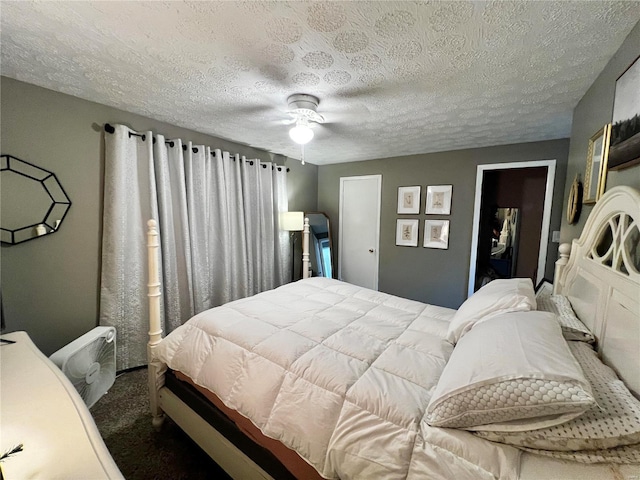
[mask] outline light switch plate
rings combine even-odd
[[[557,243],[561,242],[560,241],[560,231],[553,231],[552,236],[552,242]]]

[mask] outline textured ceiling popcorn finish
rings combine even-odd
[[[299,159],[301,150],[288,137],[286,98],[297,92],[319,97],[318,111],[328,123],[313,126],[316,136],[304,149],[307,162],[323,164],[569,137],[573,109],[640,18],[640,1],[433,1],[332,2],[314,1],[70,2],[1,1],[2,75],[198,131]]]

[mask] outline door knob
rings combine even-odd
[[[372,249],[371,247],[369,250],[370,253],[373,253],[374,251],[373,247]]]

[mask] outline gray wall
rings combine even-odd
[[[485,164],[553,159],[557,160],[551,226],[551,230],[558,230],[561,222],[563,192],[569,144],[568,139],[409,156],[324,166],[319,167],[319,186],[318,208],[328,213],[332,221],[334,240],[337,249],[339,210],[339,189],[340,177],[377,174],[382,174],[382,195],[379,258],[379,290],[385,292],[433,304],[457,308],[466,297],[470,257],[476,174],[478,165]],[[432,218],[446,218],[450,220],[449,248],[445,251],[420,247],[403,247],[395,245],[396,218],[420,218],[419,246],[421,245],[425,216],[423,208],[427,185],[437,185],[451,184],[453,188],[451,216],[432,216]],[[413,216],[401,216],[396,213],[398,186],[421,185],[421,214]],[[552,273],[558,244],[549,243],[546,277]]]
[[[577,172],[584,176],[588,139],[612,117],[615,80],[633,61],[640,51],[640,25],[636,25],[622,46],[575,109],[570,148],[566,140],[457,151],[318,167],[289,159],[277,161],[291,168],[289,176],[290,210],[325,211],[330,215],[337,247],[339,177],[379,173],[383,175],[383,195],[380,262],[380,290],[412,298],[456,308],[465,298],[469,263],[476,165],[482,164],[545,159],[558,160],[551,230],[557,230],[562,223],[561,238],[563,242],[579,236],[591,207],[585,206],[577,226],[567,225],[565,217],[568,188]],[[2,245],[0,260],[3,302],[8,330],[26,330],[45,353],[49,354],[97,324],[99,296],[99,275],[102,197],[102,176],[104,165],[102,124],[107,123],[124,123],[137,130],[150,129],[164,134],[267,160],[271,156],[265,152],[177,127],[119,110],[1,77],[0,81],[2,110],[1,151],[55,172],[74,204],[57,234],[13,246]],[[453,184],[453,199],[449,250],[395,247],[396,194],[399,185]],[[630,185],[640,189],[640,165],[617,172],[609,172],[607,188],[617,185]],[[557,252],[557,244],[550,244],[547,265],[548,277]],[[426,216],[420,213],[421,227]]]
[[[0,250],[2,297],[7,331],[26,330],[45,354],[49,354],[97,325],[98,320],[102,199],[102,177],[104,169],[104,147],[102,126],[106,123],[123,123],[136,130],[149,130],[241,154],[251,158],[272,159],[291,168],[288,177],[290,210],[317,210],[317,167],[309,164],[303,166],[296,160],[273,157],[266,152],[223,140],[7,78],[0,77],[2,114],[1,133],[1,154],[9,154],[55,173],[71,200],[72,205],[59,231],[54,234],[12,246],[3,245]]]
[[[383,174],[383,200],[381,224],[380,265],[379,289],[383,291],[424,301],[457,308],[466,296],[471,240],[475,170],[478,164],[555,158],[558,162],[555,184],[551,231],[561,229],[561,242],[569,242],[580,235],[593,205],[584,205],[578,223],[570,226],[566,220],[566,206],[570,186],[577,172],[584,179],[588,141],[590,137],[612,119],[615,81],[638,56],[640,49],[640,23],[634,27],[617,52],[575,108],[570,143],[565,140],[431,154],[320,167],[318,208],[330,214],[334,226],[334,243],[337,247],[338,205],[339,178],[343,176]],[[449,250],[443,251],[395,246],[396,192],[398,185],[454,184]],[[620,185],[628,185],[640,189],[640,165],[622,170],[608,172],[607,189]],[[552,278],[558,244],[550,243],[547,258],[546,278]],[[427,216],[420,214],[422,220]]]
[[[589,139],[606,124],[612,122],[615,86],[616,80],[640,54],[640,22],[632,30],[620,48],[578,104],[574,110],[569,158],[565,188],[565,211],[571,184],[578,173],[584,181],[586,167],[588,143]],[[608,172],[606,185],[607,189],[620,185],[626,185],[640,189],[640,165],[621,170]],[[584,205],[578,222],[573,225],[569,225],[564,214],[562,219],[561,242],[568,242],[578,237],[582,231],[589,213],[594,205]]]

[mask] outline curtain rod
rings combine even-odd
[[[107,123],[103,126],[106,132],[112,134],[115,132],[115,128],[111,124]],[[129,137],[134,136],[140,137],[144,142],[146,139],[146,134],[140,134],[135,132],[129,131]],[[173,140],[168,140],[164,142],[172,148],[176,145]],[[198,153],[198,147],[192,147],[193,153]],[[250,163],[251,165],[255,164],[253,160],[245,160],[245,161]],[[182,148],[185,152],[188,147],[183,144]],[[263,168],[267,168],[267,164],[260,163]],[[283,167],[277,165],[278,171],[281,171]],[[156,144],[156,139],[157,138],[153,137],[153,144]],[[286,167],[286,172],[290,172],[290,168]],[[272,171],[276,166],[272,165]],[[212,151],[210,155],[215,155]],[[235,161],[235,158],[232,159]]]

